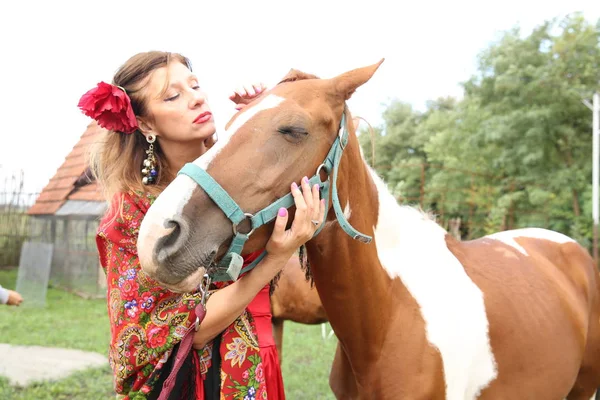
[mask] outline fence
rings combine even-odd
[[[95,236],[98,225],[98,220],[59,218],[35,218],[30,219],[30,227],[28,240],[46,243],[52,243],[54,247],[50,277],[50,281],[54,286],[65,289],[83,296],[92,297],[103,295],[105,286],[105,277],[99,265],[98,256],[95,241]]]
[[[24,193],[23,189],[24,185],[24,179],[23,172],[21,171],[4,178],[3,182],[3,186],[0,190],[0,266],[14,266],[18,265],[21,247],[23,242],[27,239],[30,219],[26,211],[35,201],[38,195],[37,193]]]
[[[15,175],[4,181],[4,188],[0,188],[0,267],[11,267],[18,266],[21,249],[25,241],[49,243],[53,244],[53,253],[50,276],[50,282],[53,286],[62,288],[84,296],[93,297],[103,295],[105,287],[105,279],[104,274],[99,267],[98,256],[95,243],[95,235],[98,224],[97,219],[77,219],[69,217],[45,216],[40,217],[27,215],[27,210],[36,200],[38,193],[23,193],[23,179],[22,175]]]

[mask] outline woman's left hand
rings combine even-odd
[[[282,208],[279,210],[271,237],[266,245],[266,249],[268,257],[275,258],[281,258],[283,262],[280,267],[281,269],[297,249],[306,242],[311,239],[324,220],[325,214],[325,201],[320,199],[319,185],[315,184],[311,188],[308,177],[303,177],[301,185],[302,191],[295,182],[291,186],[291,192],[294,198],[296,209],[293,222],[292,223],[290,229],[286,229],[288,218],[288,209]]]
[[[239,110],[249,103],[255,98],[266,90],[266,86],[262,83],[258,83],[250,86],[244,86],[237,89],[228,98],[236,104],[236,110]]]

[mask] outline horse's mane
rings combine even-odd
[[[320,79],[318,76],[308,73],[303,72],[299,70],[293,69],[291,69],[277,85],[288,82],[292,82],[301,80],[314,79]]]

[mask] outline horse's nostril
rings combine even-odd
[[[165,221],[165,228],[173,230],[162,238],[163,240],[162,247],[171,247],[177,242],[181,235],[182,231],[182,226],[180,222],[174,219],[170,219]]]
[[[154,256],[158,264],[166,267],[166,269],[160,278],[163,282],[168,283],[178,282],[186,276],[188,272],[174,267],[173,261],[177,256],[179,252],[185,249],[190,233],[189,225],[184,219],[179,216],[175,216],[165,221],[164,226],[171,231],[157,240],[154,250]]]

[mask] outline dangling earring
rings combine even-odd
[[[143,176],[142,180],[143,184],[150,184],[155,182],[157,176],[156,165],[156,161],[154,153],[154,148],[153,144],[156,140],[156,136],[152,135],[147,135],[146,137],[149,147],[146,151],[147,157],[143,162],[143,168],[141,172]]]

